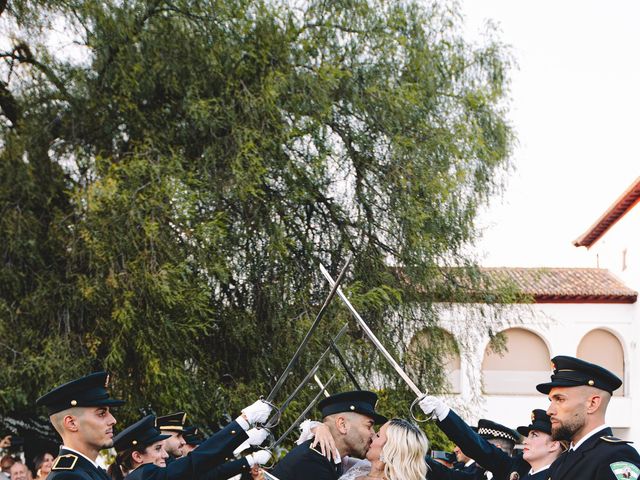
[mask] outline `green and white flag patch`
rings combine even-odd
[[[628,462],[616,462],[609,465],[611,469],[618,480],[638,479],[640,475],[640,468],[633,464]]]

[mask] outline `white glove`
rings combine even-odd
[[[248,440],[249,444],[254,446],[261,445],[265,441],[269,434],[269,430],[265,428],[252,428],[246,432],[248,436]]]
[[[263,428],[259,429],[253,428],[246,432],[249,438],[245,441],[233,451],[233,455],[239,455],[243,451],[247,449],[252,445],[261,445],[268,436],[269,432],[267,429]]]
[[[252,467],[257,464],[264,465],[270,461],[271,457],[271,453],[267,450],[260,450],[248,455],[245,457],[250,467]]]
[[[426,396],[418,403],[424,413],[432,418],[434,417],[441,421],[445,419],[450,412],[450,408],[443,401],[436,397],[432,396]]]
[[[258,400],[251,405],[243,409],[242,412],[246,417],[250,425],[254,425],[257,423],[265,423],[269,417],[272,407],[266,403],[261,400]]]

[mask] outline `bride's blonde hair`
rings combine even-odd
[[[425,480],[427,472],[426,456],[429,446],[427,437],[418,427],[402,419],[391,419],[386,431],[387,440],[382,449],[381,459],[385,464],[384,469],[385,477],[389,480]]]

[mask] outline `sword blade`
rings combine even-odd
[[[419,398],[425,395],[415,384],[404,371],[371,330],[344,294],[338,285],[338,295],[350,311],[355,319],[377,349],[411,389]],[[320,270],[331,286],[335,286],[337,284],[323,265],[320,265]]]
[[[313,408],[325,391],[327,386],[332,382],[335,377],[335,374],[333,374],[324,386],[307,406],[303,411],[291,425],[275,442],[272,446],[270,450],[275,450],[275,448],[281,444],[286,438],[298,425],[305,417],[312,408]]]
[[[350,369],[342,352],[339,348],[336,343],[332,341],[331,343],[331,347],[338,359],[341,364],[342,365],[351,381],[354,385],[357,390],[362,390],[357,381],[354,374],[351,369]]]
[[[321,355],[315,364],[299,384],[293,392],[292,392],[279,409],[281,413],[291,402],[299,392],[309,381],[317,372],[324,358],[328,355],[332,348],[329,346]],[[332,340],[331,345],[335,344],[347,331],[348,327],[348,322],[340,330]]]
[[[324,392],[325,397],[327,397],[327,399],[330,395],[325,389],[325,385],[323,384],[322,383],[320,379],[317,375],[314,375],[314,379],[315,381],[318,385]]]
[[[350,263],[353,254],[349,254],[343,267],[336,281],[335,281],[329,294],[326,298],[312,325],[296,351],[282,374],[266,399],[267,402],[272,402],[286,379],[288,374],[294,366],[302,352],[326,311],[328,306],[335,295]]]

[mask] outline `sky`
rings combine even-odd
[[[465,0],[461,2],[468,38],[477,38],[486,19],[492,19],[499,27],[499,38],[509,46],[518,66],[511,74],[511,109],[509,118],[519,140],[512,157],[516,170],[509,177],[504,195],[494,199],[478,223],[485,231],[483,240],[477,245],[480,262],[483,266],[560,267],[595,267],[595,261],[585,248],[574,247],[572,242],[593,224],[600,216],[640,175],[639,125],[640,99],[640,1],[545,0],[528,1],[506,0]]]

